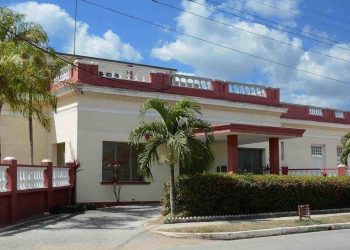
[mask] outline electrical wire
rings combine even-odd
[[[172,28],[161,25],[133,15],[126,13],[101,5],[85,0],[81,0],[81,1],[99,8],[110,11],[129,18],[140,21],[147,24],[173,32],[177,33],[181,35],[195,39],[212,45],[232,51],[252,57],[257,59],[275,64],[283,67],[288,68],[308,74],[320,77],[326,79],[334,81],[340,83],[349,85],[350,82],[343,81],[338,79],[316,73],[300,68],[289,65],[276,61],[259,56],[243,51],[224,45],[220,44],[216,42],[210,41],[203,38],[192,35]]]
[[[296,48],[303,50],[307,52],[310,52],[321,55],[331,58],[350,63],[350,61],[346,59],[330,55],[329,54],[318,51],[312,49],[308,49],[302,46],[294,45],[294,44],[283,41],[267,36],[256,33],[228,23],[223,22],[204,16],[186,10],[182,8],[178,8],[178,7],[161,2],[157,0],[151,0],[154,2],[161,5],[166,6],[173,9],[190,14],[200,18],[208,20],[212,22],[220,24],[237,29],[241,31],[245,32],[267,39]]]

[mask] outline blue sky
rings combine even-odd
[[[345,84],[289,69],[197,40],[142,23],[96,7],[78,0],[78,28],[76,50],[80,54],[175,68],[182,72],[193,73],[197,75],[235,81],[263,84],[281,88],[283,101],[350,109],[350,98],[347,94],[350,90],[350,62],[343,61],[296,48],[301,47],[345,60],[350,61],[350,2],[345,0],[332,1],[300,0],[209,0],[195,0],[199,5],[186,0],[179,1],[165,0],[160,1],[217,21],[213,22],[183,12],[166,7],[149,0],[88,0],[104,6],[146,19],[163,26],[170,27],[201,38],[271,60],[343,81]],[[28,20],[37,22],[44,26],[50,36],[50,45],[58,51],[71,53],[74,27],[74,0],[52,1],[11,1],[5,0],[1,4],[26,14]],[[294,47],[283,44],[238,30],[236,27],[294,45]],[[306,37],[324,41],[320,43],[304,38]],[[279,26],[274,25],[261,19],[268,20],[279,24]],[[243,18],[227,14],[227,11],[239,15]],[[271,8],[265,5],[272,5],[280,10]],[[218,21],[232,26],[217,24]],[[245,18],[254,20],[248,22]],[[220,2],[220,6],[213,3]],[[307,10],[320,13],[315,14]],[[287,27],[289,32],[283,31]],[[242,11],[238,12],[231,8]]]

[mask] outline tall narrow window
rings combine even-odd
[[[125,142],[103,142],[102,173],[102,181],[113,181],[114,170],[109,166],[111,161],[118,161],[122,167],[118,173],[121,181],[144,181],[143,177],[138,174],[137,167],[137,161],[138,153],[136,148],[129,146],[129,144]]]
[[[284,161],[285,159],[285,154],[284,143],[285,142],[281,141],[281,160]]]
[[[58,143],[56,147],[57,149],[57,164],[58,166],[62,166],[65,165],[65,143]]]

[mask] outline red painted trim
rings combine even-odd
[[[122,182],[118,182],[117,184],[124,185],[150,185],[151,183],[152,182],[140,181],[120,181]],[[111,181],[103,181],[99,184],[104,185],[112,185],[115,184]]]
[[[171,75],[162,73],[150,73],[151,83],[147,83],[143,82],[101,77],[98,76],[99,66],[95,65],[79,63],[77,67],[73,68],[71,72],[71,77],[69,81],[75,84],[87,84],[106,87],[128,89],[152,92],[157,92],[180,95],[222,100],[271,106],[280,107],[288,109],[287,113],[281,115],[282,118],[306,120],[321,122],[326,122],[342,124],[350,124],[350,112],[344,112],[344,119],[335,117],[335,110],[322,108],[324,115],[322,116],[318,116],[310,115],[308,111],[309,106],[284,103],[280,103],[280,89],[276,88],[265,88],[266,97],[254,96],[240,94],[230,93],[228,86],[224,81],[212,80],[212,89],[210,90],[188,88],[171,85]],[[57,83],[51,86],[52,91],[65,87],[67,84]]]
[[[286,128],[282,127],[276,127],[266,126],[254,125],[240,124],[230,123],[232,124],[218,125],[212,126],[213,132],[221,132],[223,131],[233,133],[233,132],[240,133],[261,134],[280,136],[301,137],[302,137],[305,130],[303,129]],[[199,131],[195,133],[199,135],[202,134],[202,131],[198,130]]]
[[[63,190],[72,188],[72,186],[65,186],[61,187],[52,187],[52,189],[53,191],[58,190]]]
[[[238,136],[236,135],[228,135],[227,138],[227,154],[228,168],[228,172],[231,173],[237,173],[238,171]]]
[[[160,201],[124,201],[122,202],[89,202],[77,203],[80,204],[85,204],[87,203],[95,205],[98,208],[108,207],[115,206],[119,206],[136,205],[147,205],[160,204]]]
[[[41,165],[37,165],[23,164],[19,164],[16,166],[21,167],[32,167],[45,168],[46,166]]]
[[[47,188],[42,188],[40,189],[35,189],[19,190],[17,192],[18,194],[27,193],[43,192],[47,192]]]
[[[0,192],[0,196],[6,196],[11,195],[11,192],[7,191],[8,192]]]

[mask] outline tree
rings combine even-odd
[[[4,103],[9,104],[10,108],[18,111],[28,119],[30,150],[30,160],[32,165],[34,162],[33,155],[34,151],[33,144],[33,118],[37,120],[45,129],[50,130],[50,118],[45,111],[43,107],[48,107],[56,112],[57,98],[50,92],[49,85],[62,67],[64,63],[59,62],[53,49],[48,48],[48,36],[40,25],[25,21],[25,16],[14,12],[6,8],[0,8],[0,52],[1,56],[0,63],[0,109]],[[35,47],[36,46],[49,50],[50,57],[45,51]]]
[[[350,154],[350,132],[346,133],[341,139],[342,153],[340,159],[341,163],[345,165],[348,165],[348,158]]]
[[[151,99],[147,101],[141,106],[140,112],[141,124],[130,132],[129,140],[132,145],[139,146],[138,167],[140,174],[152,179],[151,165],[156,162],[161,161],[166,163],[170,168],[170,209],[172,214],[174,214],[175,208],[175,202],[174,169],[177,164],[188,167],[198,167],[194,165],[205,158],[207,164],[205,167],[209,166],[213,161],[214,157],[210,146],[214,139],[210,124],[195,116],[201,114],[199,104],[191,99],[185,98],[172,105],[166,104],[165,101],[158,99]],[[145,121],[144,117],[145,113],[150,110],[154,110],[160,115],[160,119],[149,121]],[[196,129],[204,132],[204,140],[197,139],[195,135]]]

